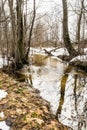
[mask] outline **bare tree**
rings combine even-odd
[[[67,4],[67,0],[62,0],[63,8],[63,38],[65,46],[67,49],[70,55],[71,57],[72,55],[72,57],[77,55],[78,54],[72,46],[71,41],[69,36],[68,27],[68,17]]]
[[[11,54],[12,52],[11,56],[15,57],[15,46],[17,45],[16,38],[16,27],[15,18],[15,14],[13,10],[13,0],[8,0],[10,12],[11,19],[12,33],[12,40],[13,38],[12,42],[13,40],[12,47],[12,51]]]
[[[28,46],[25,58],[26,58],[26,59],[28,63],[28,56],[30,51],[31,41],[32,33],[35,20],[36,14],[36,4],[35,0],[33,0],[33,16],[31,26],[29,32],[28,45]]]
[[[79,43],[80,45],[81,35],[80,37],[81,31],[81,26],[82,16],[84,13],[84,9],[83,4],[84,6],[84,0],[82,0],[81,3],[81,7],[78,18],[77,29],[77,36],[78,48],[79,53],[80,52]]]
[[[24,54],[24,50],[23,46],[24,48],[23,43],[23,16],[22,3],[23,5],[22,0],[16,0],[17,5],[16,9],[17,13],[17,43],[16,52],[15,56],[16,54],[15,62],[16,68],[20,68],[23,67]]]

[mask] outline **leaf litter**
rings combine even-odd
[[[6,123],[6,124],[9,129],[9,126],[11,130],[67,130],[68,128],[60,123],[61,122],[58,122],[52,114],[50,110],[50,106],[49,102],[48,102],[41,98],[39,94],[36,89],[29,87],[30,86],[26,84],[28,83],[23,82],[19,82],[14,79],[6,74],[1,72],[0,75],[0,89],[6,91],[4,92],[9,93],[5,95],[6,97],[7,98],[3,97],[3,98],[0,102],[0,113],[4,113],[3,114],[4,116],[1,114],[0,118],[0,122]],[[8,129],[3,129],[6,130]]]

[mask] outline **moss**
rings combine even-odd
[[[23,91],[23,89],[19,88],[20,89],[16,90],[16,93],[22,93]]]
[[[25,115],[23,118],[23,121],[27,121],[27,119]]]
[[[56,130],[53,128],[49,129],[52,130]]]
[[[32,112],[34,113],[31,113],[31,117],[36,118],[38,117],[38,114],[36,112]]]

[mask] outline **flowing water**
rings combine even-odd
[[[48,57],[44,55],[39,54],[35,54],[33,57],[33,65],[31,65],[32,76],[33,80],[33,86],[36,88],[40,90],[40,95],[45,99],[50,102],[52,112],[58,116],[59,120],[59,121],[75,130],[87,130],[87,78],[86,73],[85,73],[81,71],[76,68],[71,67],[66,63],[64,63],[58,60],[57,58],[53,57]]]
[[[52,113],[58,116],[59,121],[66,125],[74,130],[87,130],[87,73],[85,73],[81,71],[76,68],[71,67],[66,63],[61,62],[60,60],[54,57],[49,57],[45,55],[38,54],[34,54],[31,60],[33,64],[32,63],[30,71],[31,69],[32,76],[33,86],[39,90],[40,90],[40,95],[45,99],[50,102]],[[7,130],[11,129],[7,126],[6,125],[4,121],[2,122],[0,122],[0,127],[3,126],[2,130]],[[7,92],[3,94],[3,90],[0,90],[1,94],[2,92],[2,97],[0,97],[0,99],[6,96]],[[3,116],[3,114],[1,111],[0,116]],[[2,62],[1,60],[0,63]]]

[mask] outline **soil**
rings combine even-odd
[[[5,115],[2,119],[0,116],[0,121],[6,121],[6,124],[10,126],[11,128],[11,130],[68,130],[68,128],[62,124],[57,120],[56,121],[54,114],[53,116],[50,110],[50,106],[49,102],[46,101],[40,97],[39,92],[39,91],[33,88],[29,87],[28,83],[22,82],[17,81],[8,75],[2,72],[0,74],[0,89],[4,90],[9,94],[6,96],[7,97],[0,100],[0,112],[4,112],[4,116]]]

